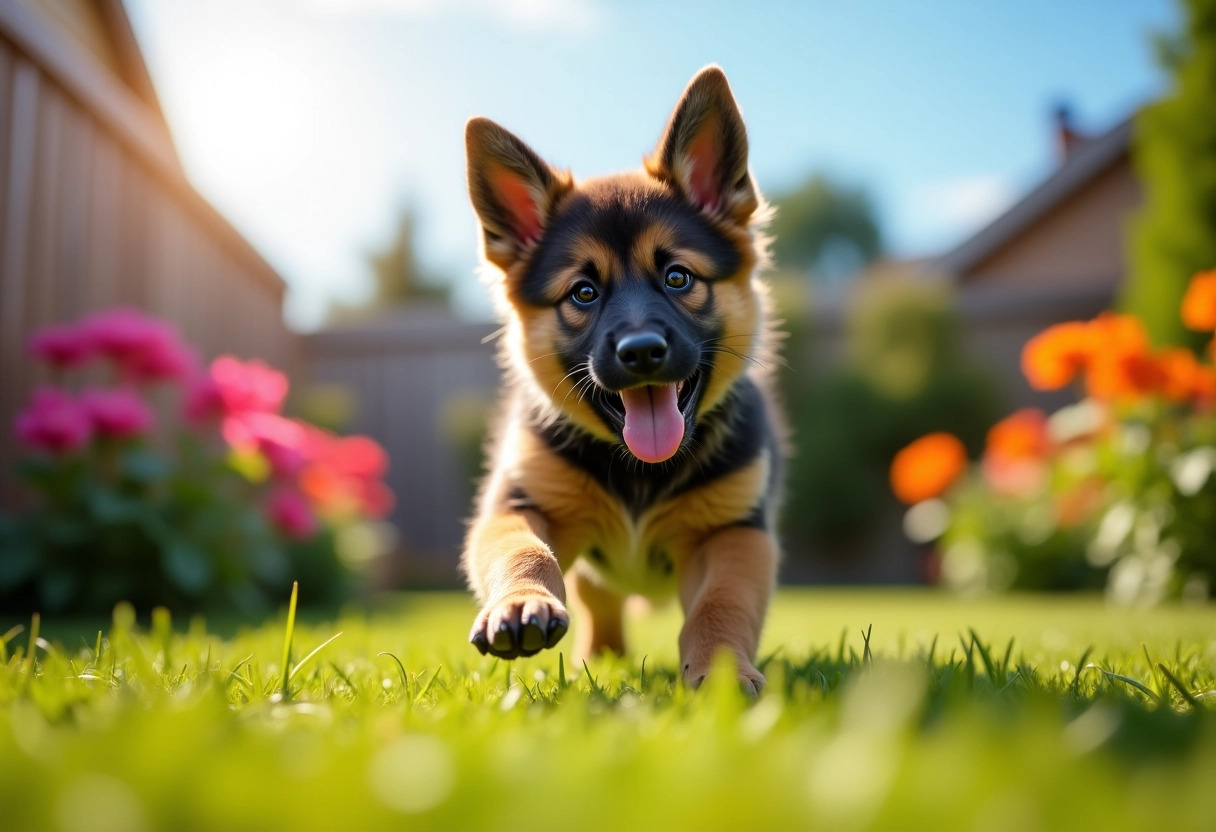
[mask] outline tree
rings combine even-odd
[[[1158,41],[1159,60],[1174,78],[1170,93],[1137,115],[1133,151],[1135,164],[1145,189],[1145,204],[1134,220],[1130,243],[1130,272],[1122,294],[1122,305],[1143,318],[1155,342],[1198,344],[1194,333],[1186,332],[1178,316],[1179,305],[1189,279],[1197,271],[1216,268],[1216,0],[1185,0],[1187,19],[1183,34]]]
[[[777,212],[769,230],[775,235],[774,254],[779,267],[807,273],[819,282],[836,282],[848,277],[882,253],[881,233],[868,195],[862,190],[843,186],[821,175],[814,175],[792,191],[776,195],[773,199]]]
[[[373,293],[368,300],[355,304],[333,303],[329,316],[331,323],[348,323],[365,320],[393,309],[420,304],[447,306],[450,294],[449,286],[428,275],[416,252],[417,216],[413,207],[407,207],[402,213],[393,237],[383,249],[369,253],[366,259],[374,280]]]

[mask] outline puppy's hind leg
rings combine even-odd
[[[623,623],[624,597],[614,591],[602,585],[577,565],[567,575],[567,586],[571,595],[571,603],[575,610],[577,620],[575,655],[579,660],[606,652],[623,655],[625,651],[625,641]]]

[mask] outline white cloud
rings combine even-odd
[[[932,183],[919,188],[915,200],[918,211],[929,216],[942,225],[961,228],[976,229],[995,218],[1012,204],[1016,195],[1013,185],[1003,175],[981,174]]]
[[[603,21],[604,11],[594,0],[292,0],[306,13],[325,16],[355,17],[374,16],[429,16],[460,11],[470,12],[491,17],[511,27],[531,31],[559,31],[571,34],[587,34],[597,29]]]

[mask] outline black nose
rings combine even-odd
[[[668,352],[668,345],[663,336],[655,332],[645,332],[628,335],[617,344],[617,356],[620,363],[630,372],[641,375],[653,373],[663,366]]]

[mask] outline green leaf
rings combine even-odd
[[[56,474],[61,466],[54,457],[43,455],[34,455],[21,458],[17,465],[18,472],[23,478],[33,481],[42,481]]]
[[[189,543],[176,539],[164,547],[161,552],[162,564],[171,582],[180,589],[190,594],[198,594],[207,587],[212,575],[212,565],[204,553]]]
[[[59,514],[48,514],[41,517],[42,531],[46,539],[52,546],[66,548],[76,547],[89,540],[96,531],[96,527],[85,519],[74,516]]]
[[[104,487],[94,486],[87,490],[87,500],[90,511],[98,521],[108,524],[113,524],[129,522],[138,518],[144,509],[142,502],[122,495]]]
[[[160,481],[171,473],[171,464],[165,459],[145,447],[134,447],[124,453],[122,459],[122,473],[125,478],[138,483],[148,484]]]

